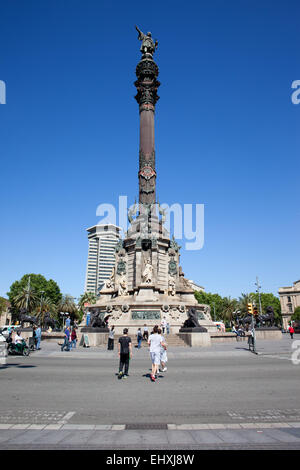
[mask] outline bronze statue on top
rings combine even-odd
[[[139,34],[138,39],[142,42],[140,50],[143,54],[147,54],[148,53],[152,55],[155,51],[156,50],[158,45],[158,41],[157,40],[153,41],[152,37],[151,32],[147,32],[147,34],[144,34],[136,25],[135,27]]]

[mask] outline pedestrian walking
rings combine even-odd
[[[111,350],[115,349],[114,348],[114,336],[115,332],[114,330],[114,326],[113,326],[109,329],[108,344],[108,348],[106,349]]]
[[[139,349],[141,348],[141,344],[143,337],[141,330],[141,328],[138,328],[137,337],[137,341],[138,343],[137,348]]]
[[[150,377],[153,382],[155,382],[158,370],[160,363],[160,358],[161,346],[166,347],[166,344],[163,342],[162,337],[158,332],[158,325],[155,325],[153,329],[153,333],[149,336],[148,344],[150,347],[150,355],[152,363],[152,369]]]
[[[119,365],[119,372],[118,377],[119,379],[128,377],[129,365],[129,361],[132,357],[132,344],[131,339],[128,335],[128,330],[126,327],[123,331],[123,336],[119,337],[118,348],[118,353],[120,358]]]
[[[164,336],[162,336],[162,343],[166,344],[165,345],[165,347],[161,346],[163,345],[161,343],[160,354],[160,365],[159,369],[162,373],[163,372],[167,371],[167,368],[166,364],[168,360],[167,355],[167,350],[166,345],[167,347]],[[161,329],[158,329],[158,333],[160,336],[161,332]]]
[[[68,314],[65,324],[66,327],[70,327],[71,326],[71,322],[70,317]]]
[[[71,349],[74,348],[76,348],[77,339],[77,335],[75,327],[73,327],[71,333]]]
[[[294,329],[292,325],[290,325],[289,330],[290,335],[291,339],[293,339]]]
[[[66,327],[65,331],[64,332],[64,342],[61,348],[61,352],[62,351],[66,348],[66,351],[70,351],[70,327]]]
[[[170,325],[168,321],[166,324],[166,332],[168,336],[170,332]]]
[[[143,335],[143,339],[146,341],[148,341],[149,333],[148,328],[145,323],[144,328]]]
[[[38,327],[35,331],[36,345],[36,349],[38,350],[42,349],[40,348],[41,338],[41,328],[39,324]]]

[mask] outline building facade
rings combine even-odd
[[[283,321],[283,325],[286,329],[289,323],[294,312],[297,307],[300,307],[300,280],[295,282],[294,281],[293,286],[289,287],[281,287],[278,291],[280,299],[281,306],[281,310]]]
[[[112,270],[115,265],[115,248],[120,239],[120,228],[112,224],[105,225],[96,225],[87,229],[89,244],[85,283],[85,292],[92,292],[97,295],[99,290],[105,281],[109,279],[112,273]]]

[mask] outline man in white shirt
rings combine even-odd
[[[21,351],[22,349],[23,338],[21,336],[21,332],[19,331],[17,331],[15,335],[14,341],[16,346],[17,350]]]
[[[15,336],[14,340],[15,344],[22,344],[23,338],[21,336],[21,332],[19,331],[17,331],[15,335]]]
[[[150,347],[150,353],[152,364],[152,372],[150,376],[151,380],[155,383],[155,375],[157,374],[160,363],[160,361],[161,347],[162,347],[166,348],[166,344],[163,341],[162,336],[158,334],[158,326],[156,325],[153,330],[153,332],[149,337],[148,344]]]

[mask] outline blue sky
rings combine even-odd
[[[291,83],[300,78],[299,43],[299,1],[164,1],[157,3],[131,1],[53,0],[15,0],[1,2],[0,33],[0,80],[6,81],[7,105],[0,105],[1,205],[0,256],[0,295],[6,295],[12,282],[29,272],[40,273],[57,281],[62,291],[77,297],[83,292],[88,243],[85,229],[97,223],[96,207],[103,202],[117,204],[119,195],[127,195],[131,204],[138,193],[138,171],[139,118],[134,85],[135,71],[140,55],[135,24],[158,39],[159,45],[155,57],[160,69],[160,99],[156,108],[156,125],[157,191],[160,203],[205,204],[205,241],[203,249],[195,252],[182,249],[181,260],[185,276],[205,286],[205,290],[235,297],[254,290],[255,277],[259,276],[263,291],[277,293],[278,287],[288,285],[300,278],[299,234],[300,230],[299,177],[300,107],[291,103]]]

